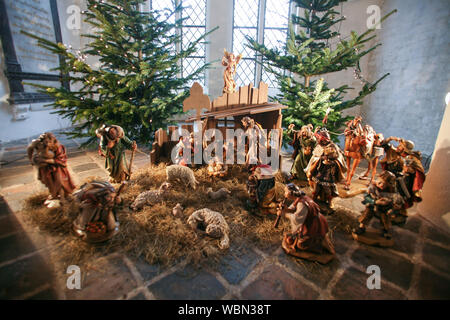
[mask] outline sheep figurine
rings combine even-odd
[[[216,238],[221,238],[219,246],[220,249],[225,249],[229,248],[229,227],[223,216],[218,212],[213,211],[207,208],[203,208],[192,213],[188,218],[187,222],[191,228],[200,233],[205,234],[211,237]]]
[[[166,168],[167,181],[181,180],[183,182],[187,185],[191,187],[195,190],[198,183],[199,182],[195,179],[194,172],[189,167],[178,165],[171,165]]]
[[[151,190],[145,191],[139,194],[131,206],[130,206],[132,210],[136,211],[141,209],[146,205],[151,205],[163,201],[164,196],[169,189],[171,188],[171,184],[167,182],[165,182],[160,186],[159,190]]]
[[[183,217],[182,216],[183,210],[184,209],[181,205],[180,203],[177,203],[175,207],[172,209],[172,213],[174,217],[179,218]]]
[[[215,192],[213,192],[212,188],[208,188],[207,191],[207,196],[213,200],[217,200],[228,197],[226,196],[231,194],[231,193],[228,189],[224,188],[222,188]]]

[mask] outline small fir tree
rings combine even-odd
[[[262,56],[263,65],[266,70],[276,75],[279,83],[280,93],[273,99],[289,107],[283,111],[283,123],[286,127],[292,122],[298,127],[311,123],[315,126],[323,126],[323,120],[328,110],[328,121],[326,125],[331,132],[335,140],[334,132],[338,132],[349,117],[343,117],[340,111],[362,104],[363,98],[375,90],[379,82],[390,74],[386,74],[374,83],[369,83],[360,76],[359,60],[381,44],[366,49],[366,43],[376,37],[372,34],[375,28],[370,29],[360,35],[352,31],[348,40],[341,38],[340,33],[330,29],[345,19],[334,8],[345,0],[293,0],[296,6],[304,10],[303,16],[292,14],[289,26],[289,37],[284,48],[269,48],[251,38],[247,37],[249,47],[256,51],[257,55]],[[345,84],[335,89],[329,89],[325,81],[312,79],[328,73],[341,71],[348,68],[355,68],[355,74],[364,84],[361,90],[354,99],[343,101],[343,96],[352,88]],[[397,10],[394,10],[381,19],[380,23]]]
[[[173,115],[182,112],[182,101],[189,95],[188,84],[197,79],[209,64],[202,65],[191,74],[181,77],[182,59],[195,54],[196,48],[212,30],[185,46],[177,52],[175,48],[181,41],[180,35],[174,30],[181,27],[183,18],[171,23],[169,17],[173,16],[182,9],[181,5],[176,6],[171,12],[154,10],[142,13],[141,6],[146,0],[87,0],[88,10],[82,13],[86,14],[85,22],[93,27],[93,33],[82,36],[92,39],[85,49],[74,53],[62,43],[54,43],[25,32],[29,36],[38,40],[38,45],[62,57],[63,61],[59,68],[64,80],[69,80],[72,87],[82,87],[78,90],[72,92],[64,87],[51,87],[43,85],[34,85],[55,99],[50,106],[56,110],[53,112],[71,120],[75,129],[67,133],[73,137],[91,137],[88,142],[95,140],[95,129],[105,123],[120,125],[129,137],[143,143],[150,143],[156,129],[167,126],[169,120]],[[88,56],[99,62],[99,66],[94,68],[85,61]]]

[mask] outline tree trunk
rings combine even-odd
[[[310,81],[310,76],[305,76],[305,87],[307,87],[308,89]]]

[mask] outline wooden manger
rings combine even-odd
[[[261,81],[258,88],[254,88],[252,84],[240,88],[235,93],[226,93],[210,102],[209,97],[203,94],[203,88],[196,81],[191,88],[190,95],[183,103],[183,111],[196,110],[196,115],[184,120],[187,124],[180,126],[190,133],[194,132],[194,127],[193,123],[196,121],[202,121],[203,127],[203,132],[207,129],[216,129],[220,130],[225,142],[227,137],[227,129],[244,129],[241,122],[242,118],[249,117],[253,119],[261,125],[263,129],[267,130],[268,137],[270,137],[270,131],[274,129],[279,129],[279,144],[281,149],[282,139],[282,115],[281,110],[287,108],[287,106],[275,103],[268,103],[268,85]],[[179,128],[176,126],[169,126],[168,131],[161,129],[156,131],[151,153],[151,164],[157,164],[161,162],[170,161],[170,156],[172,148],[176,145],[177,141],[170,141],[173,132]],[[235,137],[235,148],[237,142]]]

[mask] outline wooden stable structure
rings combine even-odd
[[[194,121],[202,121],[203,127],[203,132],[207,129],[219,129],[226,141],[226,129],[240,129],[244,130],[241,121],[246,116],[251,118],[261,125],[263,129],[267,130],[268,137],[270,137],[270,131],[274,129],[278,129],[280,134],[280,149],[282,141],[282,117],[281,110],[287,108],[287,106],[268,102],[268,85],[261,81],[258,88],[254,88],[252,84],[240,88],[235,93],[226,93],[210,102],[209,97],[203,94],[203,88],[196,81],[191,88],[190,95],[183,103],[183,111],[196,110],[196,115],[191,117],[186,120],[187,124],[180,126],[190,132],[194,131]],[[169,126],[167,131],[160,129],[156,131],[151,154],[151,163],[156,164],[162,161],[169,161],[172,148],[176,145],[177,141],[170,141],[173,131],[178,130],[177,126]]]

